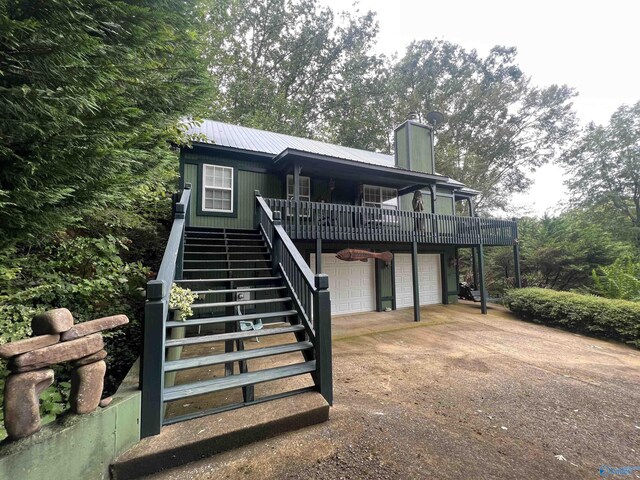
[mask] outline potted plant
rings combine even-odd
[[[177,321],[184,321],[193,314],[191,306],[199,296],[188,289],[183,288],[173,283],[169,297],[169,304],[170,320]],[[181,346],[167,348],[166,361],[173,361],[181,359],[182,348]],[[186,327],[172,327],[169,332],[169,338],[174,339],[180,339],[185,337],[186,331]],[[175,383],[176,372],[170,372],[165,374],[165,386],[173,386]]]
[[[169,299],[169,309],[171,313],[171,320],[184,321],[189,317],[193,315],[193,312],[191,306],[198,297],[198,295],[194,293],[189,289],[183,288],[174,283],[171,289]]]

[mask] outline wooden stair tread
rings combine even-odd
[[[270,252],[266,251],[244,252],[214,252],[209,251],[205,252],[185,252],[185,254],[191,254],[196,255],[194,254],[205,255],[270,255]]]
[[[185,259],[183,263],[245,263],[254,262],[252,263],[261,262],[267,262],[271,259],[266,259],[241,259],[233,260],[235,259],[223,260],[205,260],[197,259],[189,260]]]
[[[214,282],[218,283],[223,282],[253,281],[277,280],[281,280],[283,278],[280,276],[266,276],[262,277],[248,277],[226,278],[211,278],[187,279],[175,280],[174,283],[182,284],[185,283],[208,282]]]
[[[183,272],[216,272],[237,271],[247,271],[247,268],[227,268],[225,269],[183,269]],[[271,267],[260,267],[256,268],[251,268],[250,271],[257,271],[272,270]]]
[[[242,293],[264,291],[270,291],[283,290],[287,288],[284,286],[276,286],[274,287],[256,287],[252,288],[246,287],[247,288],[240,287],[233,289],[206,290],[200,290],[198,291],[194,290],[191,292],[200,295],[214,294],[231,293]]]
[[[304,330],[304,325],[292,325],[287,327],[270,328],[266,329],[226,333],[184,338],[180,339],[172,339],[165,341],[165,347],[171,347],[213,342],[224,341],[248,339],[256,337],[268,336],[275,335],[298,332]],[[244,320],[248,316],[240,315],[237,320]]]
[[[168,372],[213,365],[217,365],[229,362],[243,361],[247,360],[303,351],[313,348],[313,343],[305,341],[301,342],[293,343],[233,352],[178,360],[165,363],[165,372]]]
[[[234,234],[230,234],[226,236],[217,234],[212,234],[208,236],[199,236],[186,234],[186,239],[197,240],[211,240],[213,239],[218,240],[222,240],[251,239],[260,239],[262,238],[261,234]],[[235,235],[231,237],[230,235]]]
[[[227,389],[246,386],[295,376],[313,372],[317,369],[313,360],[307,362],[234,375],[203,381],[169,387],[164,389],[163,396],[163,401],[165,402]]]
[[[198,303],[191,304],[191,308],[210,308],[223,307],[238,306],[258,304],[280,303],[290,301],[292,297],[276,297],[278,298],[263,299],[241,300],[226,302]]]
[[[246,321],[271,318],[286,317],[298,314],[296,310],[283,310],[283,311],[242,315],[237,315],[216,317],[196,318],[190,318],[183,321],[167,321],[165,326],[170,328],[211,324],[215,324],[239,321]]]
[[[223,229],[219,228],[193,227],[186,227],[185,230],[187,233],[202,234],[243,234],[247,233],[252,234],[259,233],[259,230],[255,229],[228,228]]]
[[[258,245],[193,245],[185,244],[185,248],[188,248],[196,246],[208,247],[208,250],[211,251],[214,249],[222,249],[226,252],[228,249],[247,249],[251,248],[254,249],[267,251],[268,250],[266,246]],[[184,252],[187,253],[197,253],[195,252]],[[211,252],[214,253],[222,253],[220,252]],[[240,253],[243,250],[239,250]],[[230,250],[229,253],[233,253]]]

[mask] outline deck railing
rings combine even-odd
[[[184,238],[185,228],[188,224],[188,215],[191,192],[191,184],[186,184],[178,202],[174,206],[174,219],[161,264],[155,280],[151,280],[147,284],[145,311],[143,330],[144,334],[140,381],[140,387],[142,391],[141,420],[141,436],[146,437],[160,433],[163,421],[163,399],[166,323],[169,311],[169,296],[174,280],[182,279],[184,248]]]
[[[314,344],[314,358],[316,362],[316,370],[314,380],[319,391],[331,405],[333,400],[332,373],[331,326],[330,294],[328,288],[328,276],[324,274],[313,274],[306,262],[283,227],[280,211],[272,212],[264,198],[256,191],[255,219],[256,227],[261,231],[272,254],[272,266],[275,272],[279,272],[283,279],[289,295],[293,301],[294,307],[298,312],[299,321],[304,325],[307,339]]]
[[[282,226],[292,240],[312,240],[312,239],[386,242],[411,242],[415,240],[419,243],[463,245],[513,245],[516,238],[516,225],[515,221],[495,219],[436,214],[361,206],[267,198],[263,200],[272,212],[280,212]]]

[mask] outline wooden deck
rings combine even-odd
[[[516,243],[517,233],[516,222],[507,220],[449,215],[443,215],[419,212],[348,205],[266,198],[265,200],[272,212],[281,211],[282,225],[292,240],[314,240],[318,238],[325,240],[369,241],[380,242],[416,242],[426,244],[436,244],[466,246],[472,246],[482,244],[488,246],[512,246]]]

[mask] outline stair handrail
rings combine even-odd
[[[185,229],[189,223],[189,207],[191,195],[191,184],[186,183],[179,200],[174,207],[174,216],[172,225],[161,263],[155,279],[147,282],[145,310],[143,329],[143,341],[141,357],[140,387],[142,391],[141,410],[141,437],[146,437],[160,433],[164,415],[163,404],[165,343],[166,322],[168,318],[170,291],[175,279],[182,279]]]
[[[255,190],[255,225],[262,233],[272,254],[272,266],[281,272],[287,288],[304,326],[309,339],[314,345],[314,354],[316,362],[315,384],[320,392],[331,406],[333,399],[332,376],[331,319],[329,284],[327,275],[313,273],[282,225],[280,211],[272,212],[258,190]]]

